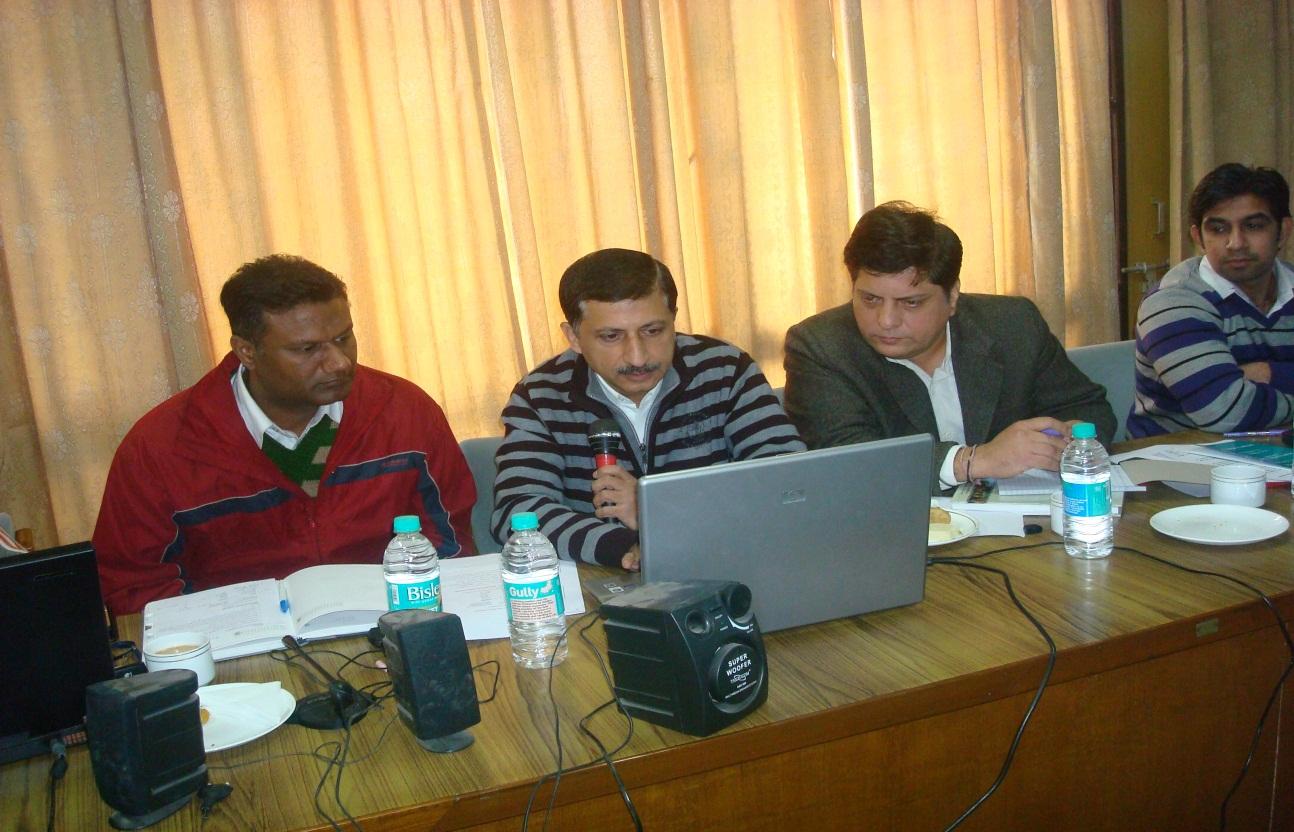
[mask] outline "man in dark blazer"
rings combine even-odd
[[[811,449],[919,433],[935,435],[932,494],[972,479],[1010,477],[1032,468],[1056,470],[1074,422],[1092,421],[1102,442],[1108,445],[1117,424],[1103,389],[1076,369],[1034,305],[1026,298],[965,294],[958,291],[962,249],[956,234],[932,214],[900,201],[874,207],[861,218],[845,248],[844,257],[853,286],[852,302],[813,316],[789,329],[785,346],[785,409]]]

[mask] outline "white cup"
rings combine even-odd
[[[1264,469],[1257,466],[1246,464],[1228,464],[1212,468],[1210,483],[1210,499],[1212,503],[1219,504],[1259,507],[1264,505],[1266,497],[1266,477]]]
[[[1054,533],[1063,537],[1064,533],[1064,507],[1063,492],[1058,490],[1051,493],[1050,498],[1050,512],[1051,528]]]
[[[198,686],[208,685],[214,678],[215,672],[213,655],[209,638],[206,634],[197,632],[175,632],[148,638],[144,650],[144,662],[149,671],[176,669],[189,669],[196,673]]]

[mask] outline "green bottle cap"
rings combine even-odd
[[[393,524],[393,529],[396,534],[414,533],[421,531],[421,527],[420,518],[416,515],[403,515],[395,517]]]
[[[539,525],[536,513],[532,512],[519,512],[512,515],[510,519],[512,532],[537,529]]]

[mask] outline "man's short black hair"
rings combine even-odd
[[[559,301],[567,322],[572,326],[577,326],[583,315],[582,303],[586,301],[615,302],[645,298],[659,289],[664,292],[670,312],[676,313],[678,292],[672,275],[667,266],[650,255],[641,252],[617,248],[610,248],[593,252],[578,259],[566,269],[559,283]]]
[[[1264,167],[1251,167],[1238,163],[1226,163],[1216,168],[1201,179],[1191,195],[1188,206],[1190,224],[1200,228],[1207,213],[1220,203],[1243,195],[1253,195],[1266,203],[1272,216],[1278,223],[1291,215],[1289,185],[1283,176],[1275,169]]]
[[[896,274],[914,266],[920,277],[950,292],[959,277],[963,251],[959,237],[932,212],[921,209],[905,201],[891,201],[875,207],[864,214],[857,223],[844,249],[844,261],[852,283],[862,270],[875,274]]]
[[[283,254],[273,254],[242,265],[223,285],[219,299],[228,318],[233,335],[255,343],[264,332],[266,325],[263,314],[283,312],[306,303],[326,303],[339,298],[347,300],[346,286],[335,274],[301,257]]]

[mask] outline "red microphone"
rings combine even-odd
[[[616,450],[618,449],[621,437],[619,426],[613,419],[603,418],[595,421],[590,425],[588,434],[589,442],[594,454],[595,466],[599,469],[617,464]]]

